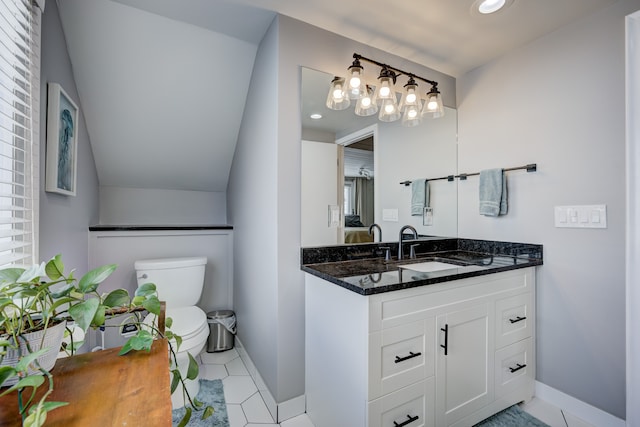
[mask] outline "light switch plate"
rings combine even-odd
[[[398,209],[383,209],[383,221],[394,222],[398,222]]]
[[[554,209],[554,219],[555,227],[562,228],[607,228],[606,205],[574,205],[570,206],[556,206]]]
[[[335,205],[328,205],[328,227],[338,227],[340,224],[340,213],[339,206]]]

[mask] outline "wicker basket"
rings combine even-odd
[[[42,368],[49,371],[54,367],[65,332],[66,322],[63,321],[55,326],[50,327],[45,331],[43,330],[30,333],[24,335],[25,341],[20,343],[21,351],[11,348],[7,348],[7,353],[3,358],[0,366],[15,366],[18,362],[20,353],[27,354],[27,347],[26,342],[30,345],[32,352],[38,351],[42,348],[48,348],[48,351],[37,359]],[[12,377],[4,382],[1,386],[10,386],[18,382],[18,377]],[[36,374],[40,371],[32,364],[28,371],[29,375]]]

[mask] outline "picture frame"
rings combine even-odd
[[[48,87],[47,121],[46,142],[46,166],[45,191],[71,196],[76,196],[77,172],[77,157],[78,123],[79,109],[72,99],[63,89],[60,84],[49,82]]]

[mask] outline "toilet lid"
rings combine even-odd
[[[207,325],[207,321],[206,314],[199,307],[193,306],[188,307],[170,308],[166,309],[166,317],[170,317],[173,321],[171,327],[169,329],[175,334],[181,337],[183,341],[187,339],[192,335],[197,334],[203,327]]]

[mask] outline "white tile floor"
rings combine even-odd
[[[306,413],[278,424],[272,418],[253,380],[236,350],[232,350],[218,353],[208,353],[204,352],[200,354],[201,363],[200,370],[201,378],[208,379],[222,379],[230,427],[314,427]],[[591,425],[568,413],[538,398],[534,398],[526,404],[520,405],[524,410],[552,427],[592,427]]]

